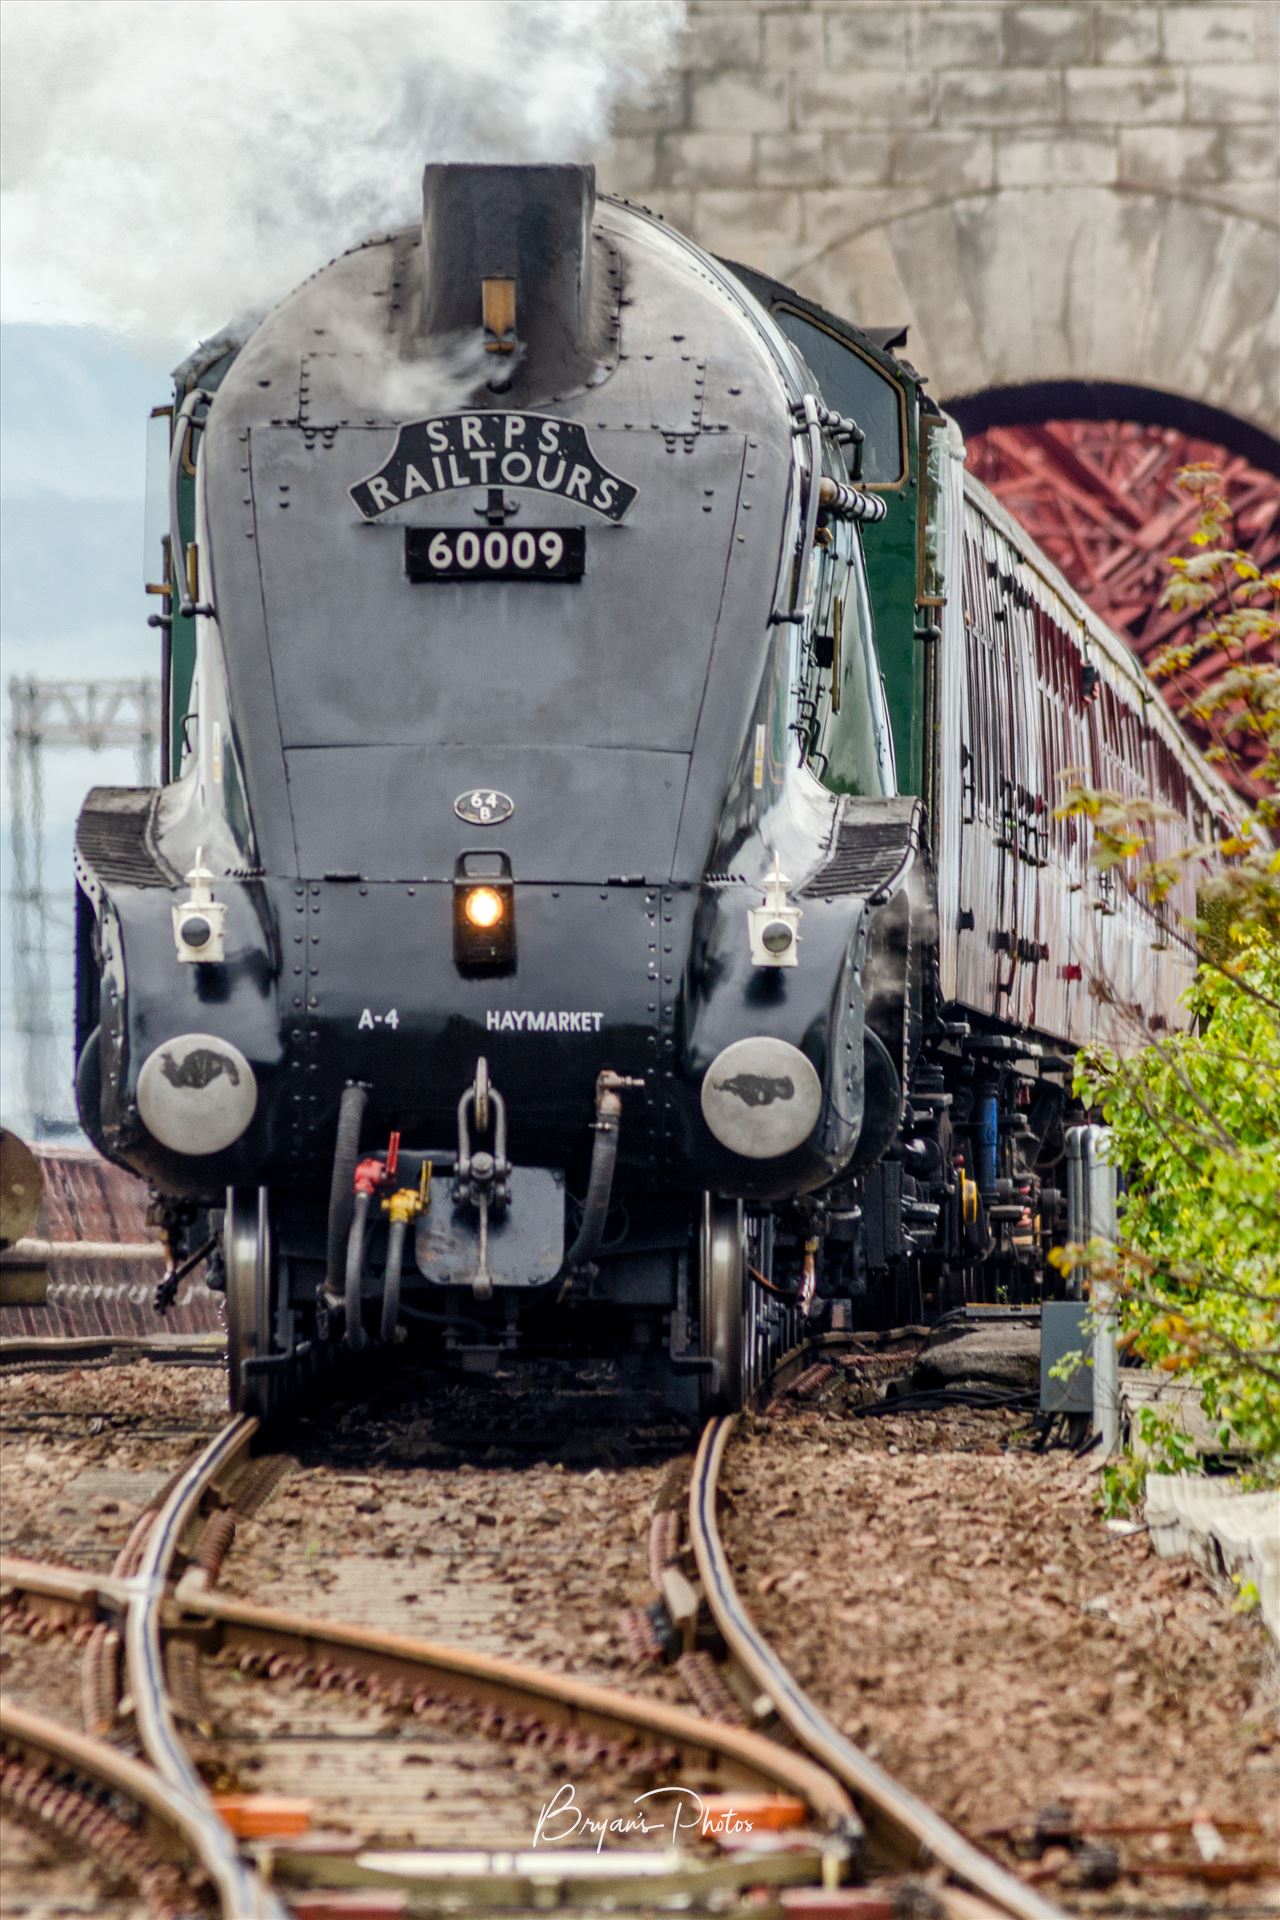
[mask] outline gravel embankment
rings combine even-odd
[[[1096,1472],[1065,1451],[1030,1451],[1022,1415],[976,1409],[862,1418],[860,1388],[842,1384],[818,1407],[788,1409],[741,1431],[726,1461],[726,1533],[745,1600],[799,1679],[854,1740],[975,1839],[1065,1803],[1079,1824],[1208,1816],[1261,1825],[1248,1851],[1276,1858],[1280,1773],[1276,1662],[1266,1633],[1192,1567],[1157,1559],[1143,1532],[1108,1528],[1098,1516]],[[1235,1889],[1199,1887],[1210,1911],[1253,1910],[1262,1891],[1241,1881]]]

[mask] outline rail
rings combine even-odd
[[[194,1817],[188,1798],[159,1779],[151,1767],[103,1741],[9,1701],[0,1701],[0,1742],[7,1752],[34,1761],[39,1769],[71,1767],[77,1776],[130,1801],[159,1833],[166,1852],[175,1843],[180,1854],[197,1865],[205,1864],[204,1835],[201,1822]]]
[[[18,1592],[44,1596],[65,1621],[68,1610],[105,1600],[123,1613],[128,1689],[145,1764],[133,1762],[127,1778],[118,1774],[114,1783],[134,1802],[160,1814],[181,1833],[215,1891],[225,1920],[287,1920],[285,1908],[241,1855],[230,1832],[218,1814],[178,1736],[169,1700],[162,1640],[162,1612],[167,1600],[173,1562],[184,1536],[216,1481],[245,1456],[258,1426],[255,1420],[235,1419],[222,1429],[180,1476],[151,1524],[135,1575],[124,1580],[88,1581],[65,1570],[22,1562],[0,1563],[0,1590],[10,1602]],[[100,1781],[106,1778],[101,1743],[5,1703],[3,1727],[5,1742],[40,1746],[48,1757]]]
[[[285,1909],[242,1858],[230,1832],[218,1814],[177,1733],[168,1696],[161,1631],[161,1612],[175,1555],[204,1498],[222,1474],[246,1454],[259,1425],[255,1419],[239,1418],[230,1421],[181,1475],[149,1531],[136,1576],[130,1581],[131,1599],[126,1618],[124,1639],[129,1691],[142,1750],[161,1780],[187,1802],[201,1835],[202,1858],[229,1920],[285,1920]]]
[[[718,1529],[716,1503],[720,1466],[736,1424],[736,1415],[710,1421],[703,1432],[694,1463],[688,1507],[689,1534],[703,1591],[717,1628],[731,1654],[758,1693],[768,1698],[793,1739],[851,1792],[872,1843],[893,1863],[907,1867],[937,1866],[1013,1920],[1063,1920],[1061,1909],[1024,1885],[957,1832],[949,1823],[897,1782],[837,1729],[797,1682],[758,1631],[740,1598]]]
[[[759,1789],[803,1802],[820,1833],[787,1860],[691,1861],[675,1873],[675,1891],[709,1890],[720,1884],[829,1876],[847,1856],[861,1829],[847,1791],[819,1762],[750,1729],[557,1673],[435,1642],[354,1626],[230,1598],[212,1590],[213,1573],[189,1558],[193,1530],[214,1501],[235,1497],[218,1486],[237,1474],[257,1430],[257,1421],[239,1417],[224,1427],[179,1476],[144,1536],[136,1573],[106,1575],[8,1557],[0,1559],[0,1599],[12,1619],[25,1611],[46,1629],[90,1633],[105,1621],[123,1622],[127,1688],[144,1760],[126,1760],[99,1740],[6,1705],[0,1735],[9,1753],[42,1755],[46,1764],[112,1787],[177,1835],[215,1891],[224,1920],[283,1920],[287,1911],[218,1815],[179,1735],[166,1680],[165,1643],[175,1635],[195,1642],[204,1655],[226,1654],[244,1669],[379,1699],[400,1698],[418,1706],[477,1709],[490,1729],[518,1731],[533,1723],[620,1754],[651,1752],[732,1786]]]
[[[213,1806],[178,1734],[165,1680],[165,1639],[173,1633],[195,1638],[204,1654],[226,1653],[244,1668],[382,1698],[466,1704],[500,1726],[532,1721],[615,1747],[657,1746],[684,1765],[803,1801],[824,1831],[832,1859],[851,1853],[864,1826],[872,1850],[899,1869],[941,1868],[953,1882],[946,1905],[958,1917],[973,1894],[1010,1920],[1061,1920],[1060,1909],[1005,1871],[850,1742],[806,1694],[751,1621],[735,1585],[715,1516],[719,1474],[737,1417],[708,1422],[697,1449],[688,1498],[689,1536],[702,1589],[718,1633],[757,1696],[769,1700],[791,1744],[749,1728],[542,1669],[426,1640],[317,1618],[224,1596],[213,1589],[213,1575],[195,1563],[174,1572],[197,1519],[248,1453],[258,1422],[240,1417],[226,1425],[180,1475],[147,1533],[135,1575],[124,1579],[12,1558],[0,1558],[0,1598],[68,1628],[123,1617],[128,1690],[146,1763],[127,1762],[128,1780],[102,1771],[118,1755],[102,1743],[6,1705],[0,1726],[6,1745],[38,1749],[79,1773],[112,1784],[178,1835],[216,1890],[226,1920],[282,1920],[286,1910],[244,1856]],[[834,1335],[784,1355],[770,1379],[774,1391],[847,1342]]]

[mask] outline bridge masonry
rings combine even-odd
[[[1115,381],[1210,405],[1280,435],[1280,7],[1275,0],[1216,0],[1209,4],[987,0],[987,4],[937,4],[935,0],[692,0],[678,68],[652,97],[623,109],[599,166],[604,187],[651,206],[716,252],[755,264],[867,324],[910,323],[910,351],[942,400],[1045,381]]]

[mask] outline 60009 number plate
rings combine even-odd
[[[406,571],[411,582],[498,580],[577,580],[583,577],[585,565],[585,530],[581,528],[538,529],[478,528],[418,528],[405,530]]]

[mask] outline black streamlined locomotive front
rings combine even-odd
[[[849,808],[796,762],[792,693],[822,597],[865,605],[856,519],[878,508],[848,482],[847,427],[816,406],[788,344],[734,278],[641,212],[596,200],[589,168],[428,167],[421,227],[365,244],[316,275],[268,318],[188,413],[201,419],[189,592],[198,628],[191,749],[174,782],[151,794],[91,794],[80,824],[82,1119],[91,1137],[177,1203],[228,1204],[228,1284],[274,1305],[247,1345],[287,1346],[314,1317],[359,1345],[366,1315],[386,1332],[387,1254],[370,1222],[413,1231],[413,1286],[486,1301],[504,1288],[544,1297],[585,1271],[593,1297],[667,1314],[696,1275],[735,1242],[739,1307],[747,1242],[779,1203],[837,1180],[863,1151],[866,1050],[894,1130],[902,1107],[905,976],[879,984],[890,1044],[866,1032],[863,969],[876,904],[903,899],[918,837],[914,804],[892,799],[886,757],[863,768],[861,808],[881,809],[892,853],[873,890],[840,877]],[[871,631],[849,624],[842,643],[875,689]],[[730,1221],[709,1251],[707,1217]]]

